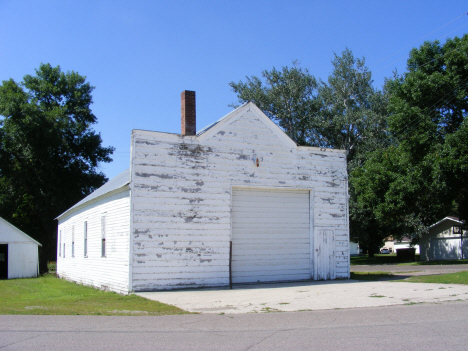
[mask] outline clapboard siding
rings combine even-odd
[[[130,190],[126,187],[106,195],[71,212],[59,220],[58,231],[58,239],[62,246],[58,251],[61,255],[57,257],[57,274],[61,277],[82,284],[126,294],[129,290],[129,249],[130,227]],[[106,217],[106,257],[101,257],[101,217],[104,213]],[[88,224],[88,234],[87,257],[84,256],[84,221]],[[75,254],[72,258],[72,230],[74,226]],[[65,242],[65,258],[62,247]]]
[[[184,136],[172,134],[134,130],[132,134],[131,195],[133,228],[132,277],[132,289],[136,291],[190,287],[227,285],[229,280],[229,242],[231,238],[231,219],[232,189],[238,187],[282,189],[313,189],[313,201],[314,217],[311,223],[315,232],[319,227],[334,228],[335,246],[334,269],[337,277],[349,277],[348,222],[346,156],[343,151],[303,147],[297,147],[266,121],[252,105],[247,105],[222,124],[200,136]],[[266,201],[265,205],[273,212],[283,208],[278,214],[289,215],[294,219],[301,210],[293,202],[290,208]],[[260,238],[269,234],[274,236],[275,230],[273,226],[267,232],[255,229],[251,232]],[[287,267],[278,266],[287,276]],[[309,273],[299,272],[298,279]],[[284,245],[295,245],[288,241]],[[250,216],[248,209],[244,216]],[[259,167],[255,166],[258,157]]]

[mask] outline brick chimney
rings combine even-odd
[[[181,134],[184,135],[191,136],[196,135],[196,110],[195,95],[195,91],[184,90],[181,94]]]

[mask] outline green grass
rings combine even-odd
[[[47,274],[38,278],[22,279],[0,280],[0,314],[48,315],[156,315],[179,314],[187,313],[179,308],[143,298],[135,295],[120,295],[116,293],[103,291],[66,281],[58,278],[51,274]]]
[[[377,254],[373,257],[369,257],[366,255],[354,256],[350,258],[351,265],[379,265],[386,264],[409,265],[447,265],[468,264],[468,259],[460,260],[454,260],[432,261],[420,261],[420,255],[418,254],[415,255],[415,262],[402,262],[398,260],[396,254]]]
[[[465,260],[450,260],[430,261],[423,261],[408,263],[403,263],[399,265],[453,265],[464,264],[468,264],[468,259],[463,259]]]
[[[432,283],[445,284],[468,284],[468,271],[463,271],[461,272],[444,274],[438,275],[416,276],[405,279],[404,282]]]
[[[388,278],[394,276],[390,273],[386,272],[381,272],[378,271],[374,272],[351,272],[350,275],[350,279],[360,280],[373,281],[378,281],[383,279],[384,278]]]
[[[367,255],[353,256],[350,259],[351,265],[374,265],[391,264],[395,264],[402,263],[398,259],[396,254],[375,254],[374,257],[370,257],[366,254]],[[415,259],[419,262],[419,255],[416,255]]]

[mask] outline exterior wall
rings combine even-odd
[[[453,221],[445,221],[429,229],[429,233],[422,237],[419,242],[420,248],[421,260],[425,261],[430,260],[437,260],[458,259],[462,257],[461,244],[460,235],[453,235]],[[464,230],[463,235],[464,239],[463,246],[463,257],[468,257],[468,241],[466,237],[468,233]]]
[[[19,278],[38,277],[38,245],[34,243],[16,242],[18,243],[9,243],[8,248],[8,279]]]
[[[401,243],[396,242],[395,244],[394,242],[394,248],[393,253],[394,253],[398,252],[396,250],[400,249],[411,248],[412,247],[409,242],[399,242]],[[415,250],[415,254],[420,254],[420,246],[418,245],[414,245],[413,247]]]
[[[391,253],[396,253],[395,249],[395,245],[394,241],[385,241],[384,245],[381,249],[385,248],[390,250],[391,248]]]
[[[337,278],[349,278],[349,240],[346,156],[344,151],[295,146],[274,124],[265,117],[244,108],[242,115],[223,121],[200,136],[189,136],[134,130],[132,136],[132,211],[133,225],[132,288],[136,291],[187,287],[228,285],[229,279],[229,242],[231,238],[231,204],[233,187],[244,186],[290,189],[313,189],[312,205],[314,215],[311,219],[312,233],[322,230],[331,230],[334,235],[334,269]]]
[[[350,256],[355,256],[359,255],[359,244],[355,242],[350,242]]]
[[[79,207],[59,219],[58,230],[57,274],[62,278],[82,284],[126,294],[129,290],[129,244],[130,222],[130,190],[126,187],[105,195]],[[101,216],[105,213],[106,219],[105,224],[106,230],[106,257],[101,257]],[[88,243],[87,248],[87,257],[84,256],[84,221],[87,222]],[[72,232],[74,226],[74,258],[72,254]],[[64,254],[64,243],[65,245],[65,257]]]

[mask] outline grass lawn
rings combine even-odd
[[[440,275],[415,276],[403,280],[406,282],[431,283],[446,284],[468,284],[468,271],[463,271],[461,272],[444,274]]]
[[[398,260],[396,254],[377,254],[372,257],[368,257],[368,255],[352,256],[350,259],[351,265],[377,265],[386,264],[409,265],[447,265],[464,264],[468,264],[468,259],[462,260],[455,260],[433,261],[420,261],[420,255],[418,254],[415,255],[415,262],[402,262]]]
[[[372,265],[389,264],[393,263],[395,264],[400,262],[397,259],[396,254],[375,254],[374,257],[370,257],[366,254],[367,255],[352,256],[350,259],[351,265]],[[418,258],[419,260],[419,254],[418,256],[417,260]]]
[[[179,308],[143,298],[135,295],[120,295],[116,293],[103,291],[73,283],[56,277],[52,274],[47,274],[38,278],[22,279],[0,280],[0,314],[50,315],[162,315],[187,313]]]

